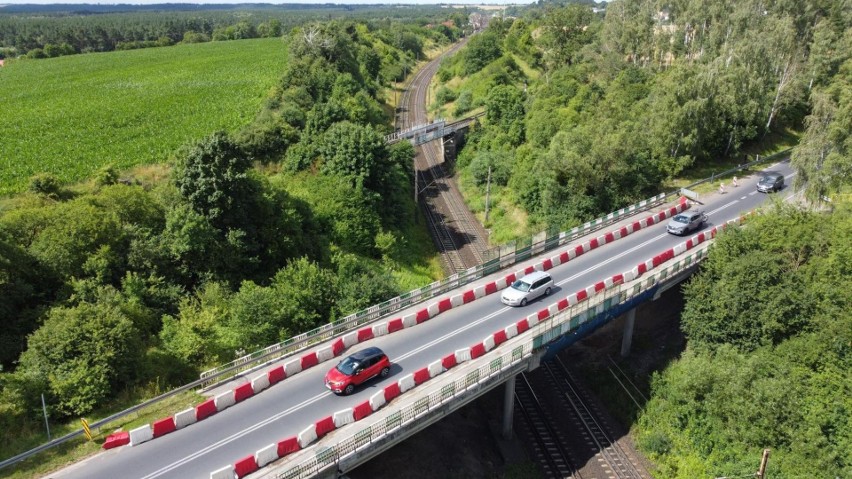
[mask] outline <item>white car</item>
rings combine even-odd
[[[536,271],[519,279],[503,291],[501,297],[501,301],[505,304],[511,306],[523,306],[541,296],[546,296],[550,294],[554,286],[553,280],[549,274],[540,271]]]

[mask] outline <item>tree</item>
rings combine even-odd
[[[471,75],[483,69],[486,65],[500,57],[502,53],[500,37],[494,32],[488,31],[475,36],[470,40],[463,53],[463,75]]]
[[[852,150],[849,131],[852,127],[852,84],[846,75],[836,79],[826,91],[816,90],[811,94],[812,112],[805,120],[806,130],[799,144],[792,154],[792,163],[797,171],[796,185],[804,187],[806,196],[812,201],[818,201],[840,191],[852,181]],[[852,72],[852,61],[847,61],[840,71]]]
[[[590,27],[595,18],[589,6],[575,4],[560,8],[552,9],[545,14],[542,27],[543,33],[540,41],[545,50],[544,58],[546,64],[551,71],[565,66],[573,64],[581,48],[593,40],[593,32]]]
[[[87,413],[110,397],[114,388],[131,384],[135,378],[133,367],[139,357],[139,338],[131,321],[116,306],[100,303],[93,304],[82,303],[74,307],[56,307],[51,309],[44,324],[29,338],[27,350],[21,356],[19,368],[24,372],[44,378],[57,402],[56,408],[62,415],[81,415]]]
[[[388,161],[388,152],[382,137],[371,128],[346,121],[336,123],[329,128],[323,136],[318,148],[322,158],[321,171],[325,174],[333,175],[350,180],[353,186],[360,187],[365,187],[380,193],[386,190],[387,185],[382,184],[381,181],[390,165]]]
[[[193,209],[207,218],[219,229],[238,228],[245,224],[246,210],[257,193],[256,184],[249,178],[248,171],[251,166],[251,158],[224,132],[218,132],[200,142],[190,150],[179,166],[175,178],[175,182],[182,196],[186,199]]]

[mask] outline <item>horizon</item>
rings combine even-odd
[[[439,0],[355,0],[341,1],[311,0],[252,1],[209,0],[189,1],[181,1],[141,0],[109,2],[100,2],[65,0],[28,0],[26,1],[6,1],[0,2],[0,9],[8,5],[127,5],[189,4],[196,5],[216,5],[265,4],[272,5],[295,4],[305,4],[324,5],[328,4],[341,5],[457,5],[461,4],[468,5],[527,5],[537,0],[490,0],[486,1],[470,0],[445,1]]]

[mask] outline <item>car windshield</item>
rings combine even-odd
[[[765,176],[761,178],[760,182],[763,183],[770,183],[775,181],[775,177],[773,176]]]
[[[687,216],[683,215],[678,215],[673,218],[673,221],[679,223],[683,223],[685,224],[689,222],[689,218]]]
[[[348,376],[352,376],[360,365],[360,362],[350,357],[345,359],[338,364],[336,368],[338,371]]]
[[[517,280],[512,284],[512,288],[518,290],[522,292],[528,292],[530,289],[530,284],[521,280]]]

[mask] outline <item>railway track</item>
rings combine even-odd
[[[449,275],[460,272],[482,263],[484,253],[487,249],[487,241],[485,231],[467,207],[451,178],[447,174],[443,164],[443,145],[437,140],[423,145],[417,149],[415,160],[415,170],[418,199],[436,246],[441,253],[444,266]],[[425,66],[416,73],[401,97],[401,113],[396,119],[398,128],[404,129],[428,122],[426,109],[428,86],[430,81],[439,68],[441,58],[454,53],[466,43],[464,40]]]
[[[523,419],[521,431],[527,436],[527,443],[532,447],[535,457],[547,478],[569,479],[581,479],[564,445],[568,443],[556,427],[555,422],[536,394],[526,375],[522,372],[515,384],[515,409]]]
[[[643,471],[637,460],[619,444],[592,402],[588,400],[570,371],[558,356],[553,360],[542,364],[545,382],[554,394],[550,397],[558,398],[555,407],[565,413],[580,432],[588,449],[587,454],[594,454],[596,461],[587,461],[586,465],[597,465],[605,476],[621,479],[647,479],[651,477],[648,473]]]

